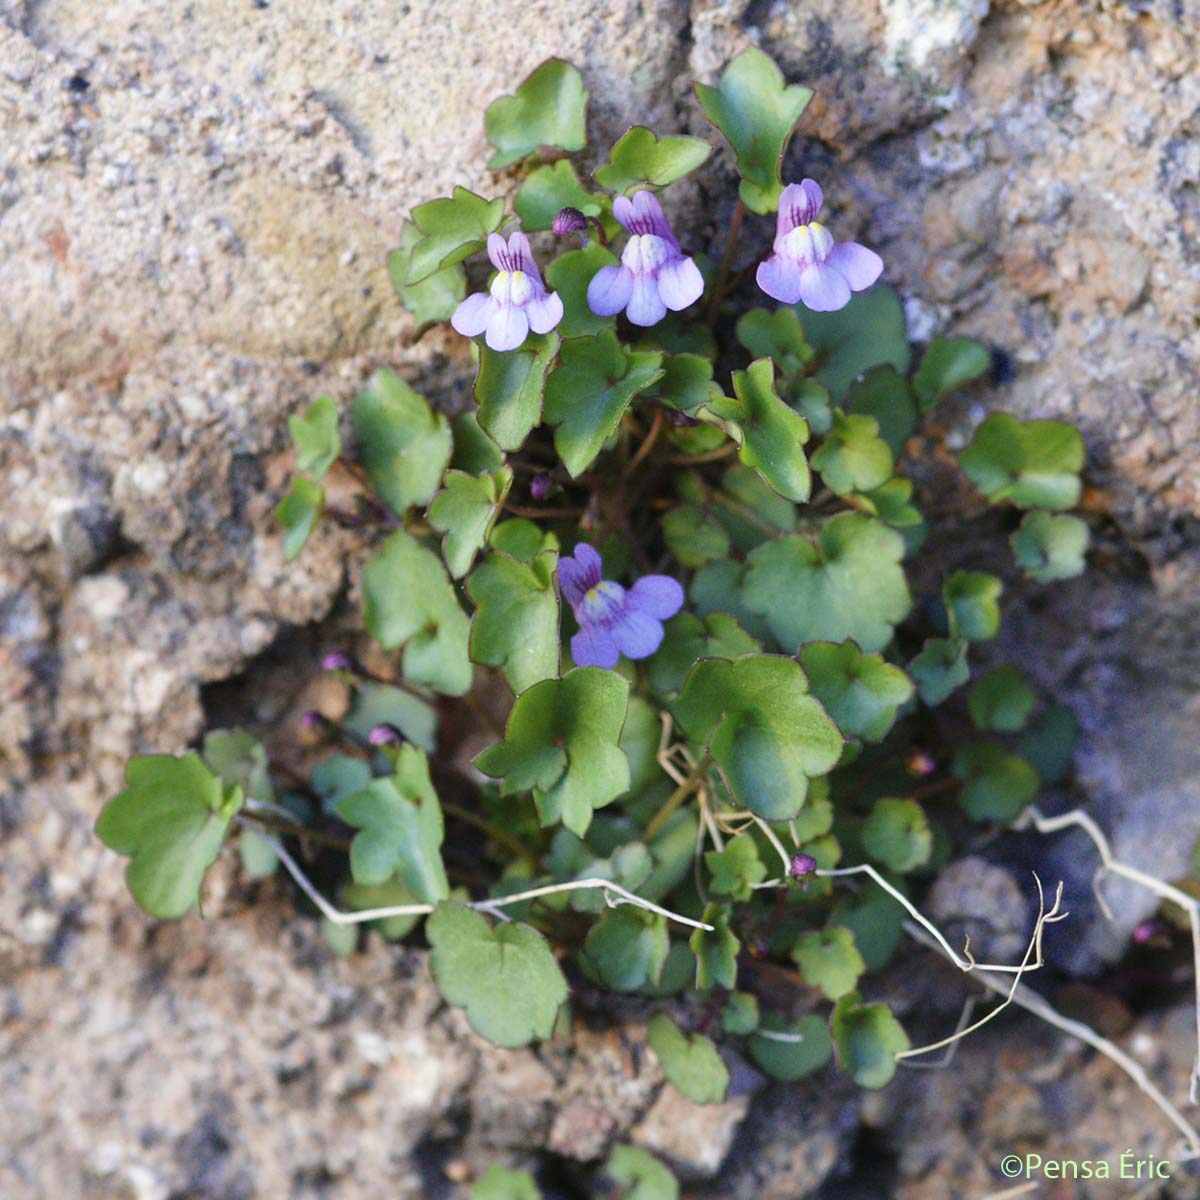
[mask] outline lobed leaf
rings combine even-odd
[[[546,146],[576,152],[586,145],[585,113],[589,96],[578,69],[571,64],[553,57],[537,67],[517,88],[513,94],[500,97],[489,105],[485,114],[485,128],[488,139],[495,152],[488,164],[490,170],[500,170]]]
[[[1086,523],[1074,516],[1054,514],[1039,509],[1026,514],[1018,530],[1011,535],[1010,542],[1016,559],[1027,575],[1041,583],[1076,577],[1084,572],[1086,565],[1085,555],[1089,542],[1089,531]]]
[[[1080,472],[1084,461],[1084,446],[1079,430],[1058,422],[1039,420],[1023,423],[1006,413],[994,413],[977,428],[972,441],[959,455],[960,466],[975,485],[993,504],[1008,501],[1021,508],[1067,509],[1078,503],[1081,492]]]
[[[884,661],[880,656],[863,654],[853,642],[848,640],[842,643],[813,642],[800,647],[800,659],[812,691],[846,737],[857,737],[869,742],[881,741],[893,724],[898,709],[913,696],[914,684],[900,668]]]
[[[897,1054],[910,1048],[911,1044],[907,1035],[888,1007],[880,1003],[864,1004],[859,994],[851,993],[838,1000],[830,1020],[831,1031],[840,1067],[864,1088],[875,1089],[885,1086],[895,1074]]]
[[[442,489],[431,503],[428,516],[430,525],[443,534],[443,557],[452,576],[459,579],[470,570],[476,555],[485,545],[512,483],[514,473],[507,467],[478,476],[455,470],[446,471]]]
[[[409,312],[418,329],[434,322],[448,321],[466,294],[466,273],[461,263],[454,263],[427,275],[417,283],[408,282],[412,271],[413,251],[424,235],[411,220],[403,224],[399,247],[387,255],[387,266],[390,280],[398,295],[402,306]]]
[[[602,186],[614,192],[626,192],[639,187],[664,188],[704,164],[713,148],[703,139],[687,136],[667,136],[660,139],[650,130],[641,126],[634,126],[626,132],[612,148],[608,161],[595,171],[595,179]]]
[[[410,215],[420,237],[412,240],[406,284],[410,286],[420,283],[436,273],[458,264],[484,247],[488,235],[499,228],[504,215],[504,199],[488,201],[460,186],[455,186],[450,197],[436,199],[415,207]]]
[[[298,469],[311,475],[315,482],[319,482],[339,455],[341,447],[338,429],[338,414],[336,404],[331,396],[326,395],[318,398],[302,413],[293,414],[289,419],[289,432],[296,451]]]
[[[325,496],[324,489],[319,485],[302,476],[294,476],[291,481],[289,493],[280,501],[275,510],[275,518],[283,528],[283,544],[285,559],[290,562],[297,557],[315,528],[323,512]]]
[[[668,1081],[686,1098],[697,1104],[719,1103],[724,1100],[729,1084],[729,1073],[713,1042],[701,1034],[684,1035],[667,1015],[661,1014],[651,1019],[647,1027],[647,1042],[660,1063]]]

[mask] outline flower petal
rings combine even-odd
[[[582,628],[573,636],[570,643],[572,657],[578,666],[593,666],[611,669],[618,664],[620,652],[616,642],[609,631],[595,627]]]
[[[619,650],[631,659],[643,659],[653,654],[662,643],[664,632],[661,622],[643,611],[627,605],[621,615],[611,628],[610,634]]]
[[[627,593],[627,607],[633,607],[658,620],[666,620],[673,616],[682,608],[685,598],[683,588],[675,578],[663,575],[647,575],[637,580]]]
[[[883,261],[875,252],[857,243],[849,242],[837,244],[830,253],[827,263],[841,274],[853,291],[860,291],[869,287],[879,278],[883,268]]]
[[[633,205],[629,199],[622,195],[614,198],[612,211],[615,218],[628,232],[635,219],[635,214]]]
[[[681,311],[699,299],[704,289],[703,278],[692,257],[679,257],[658,270],[656,278],[659,294],[666,307],[674,311]]]
[[[653,234],[677,246],[673,233],[657,197],[651,190],[641,190],[632,197],[632,208],[635,221],[638,226],[636,232],[644,234]]]
[[[759,265],[756,274],[756,280],[761,290],[778,301],[791,304],[799,301],[801,292],[800,282],[801,268],[789,258],[776,254]]]
[[[511,270],[507,244],[500,234],[494,232],[488,235],[487,244],[487,250],[489,259],[494,267],[500,271]]]
[[[495,312],[487,321],[486,338],[487,345],[493,350],[500,352],[515,349],[523,343],[529,331],[529,322],[523,310],[512,305],[498,305]]]
[[[814,180],[807,178],[796,184],[789,184],[782,193],[779,206],[779,219],[777,225],[777,235],[782,235],[792,228],[809,224],[816,218],[823,204],[823,194],[821,188]]]
[[[451,324],[456,331],[466,337],[473,337],[483,333],[498,306],[494,300],[486,293],[475,293],[468,296],[459,304],[451,318]]]
[[[645,327],[651,326],[662,320],[666,313],[666,306],[661,298],[653,276],[643,275],[634,278],[632,292],[626,311],[629,320],[634,324]]]
[[[538,266],[533,256],[527,236],[518,230],[510,236],[508,244],[509,256],[515,270],[521,271],[540,284],[541,280]]]
[[[588,305],[593,313],[599,316],[612,316],[624,309],[629,302],[633,289],[633,275],[627,268],[610,265],[601,268],[589,283],[587,294]]]
[[[600,582],[602,577],[602,561],[599,554],[588,544],[580,543],[576,547],[572,556],[560,557],[558,564],[558,574],[559,586],[563,599],[574,609],[578,607],[587,591]]]
[[[800,294],[799,298],[806,306],[814,311],[835,311],[841,309],[850,301],[851,287],[836,269],[826,263],[813,264],[802,271],[799,276]]]
[[[531,329],[538,334],[546,334],[555,328],[562,319],[564,313],[562,300],[557,293],[543,293],[537,296],[524,307]]]

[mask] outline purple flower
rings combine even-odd
[[[382,723],[372,727],[368,734],[367,741],[372,746],[380,746],[403,743],[403,736],[392,724]]]
[[[623,251],[621,266],[606,266],[600,269],[588,285],[587,300],[592,311],[599,316],[611,316],[625,309],[630,322],[640,326],[652,326],[664,317],[667,310],[681,311],[698,299],[705,288],[702,277],[692,258],[685,256],[673,234],[657,198],[652,192],[643,190],[630,199],[620,195],[613,202],[613,215],[631,235]]]
[[[662,642],[664,634],[661,622],[675,615],[682,607],[684,595],[681,585],[671,577],[659,575],[643,576],[628,590],[616,583],[602,579],[601,556],[589,545],[580,543],[572,556],[559,558],[558,576],[561,595],[571,605],[580,629],[571,639],[571,652],[576,664],[614,668],[622,653],[632,659],[644,659],[653,654]]]
[[[815,181],[805,178],[800,184],[791,184],[782,192],[772,256],[758,266],[756,278],[761,289],[776,300],[791,304],[802,302],[813,311],[836,311],[849,303],[852,291],[861,291],[871,286],[882,272],[883,262],[876,253],[854,242],[836,243],[825,227],[814,220],[823,203],[823,193]]]
[[[789,877],[793,879],[800,879],[810,875],[817,870],[817,862],[810,854],[796,853],[792,857],[788,872]]]
[[[451,318],[452,325],[462,336],[473,337],[485,332],[486,344],[494,351],[512,350],[523,343],[530,329],[539,334],[549,333],[563,318],[563,306],[558,294],[546,292],[526,235],[515,231],[506,243],[500,235],[493,233],[488,238],[488,257],[499,272],[490,285],[490,294],[475,293],[464,299]]]

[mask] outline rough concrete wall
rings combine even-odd
[[[94,843],[90,824],[130,753],[183,748],[202,728],[201,686],[236,675],[284,630],[323,618],[345,588],[347,540],[328,530],[286,571],[269,513],[287,472],[285,416],[324,389],[346,397],[373,366],[389,362],[443,403],[459,402],[468,361],[458,340],[435,333],[415,345],[382,268],[408,208],[459,183],[489,191],[481,109],[551,53],[577,61],[591,88],[597,138],[612,138],[632,122],[705,132],[688,78],[711,79],[744,43],[759,42],[818,93],[791,151],[791,169],[821,176],[838,229],[878,247],[919,331],[970,332],[1003,350],[1012,372],[985,400],[1081,423],[1089,446],[1090,504],[1108,518],[1093,574],[1019,621],[1013,647],[1078,703],[1086,726],[1081,775],[1085,797],[1135,860],[1175,870],[1200,826],[1200,709],[1197,360],[1200,348],[1200,81],[1196,2],[993,4],[983,0],[644,0],[559,4],[487,0],[202,0],[186,5],[160,0],[0,0],[0,769],[8,779],[0,812],[0,1030],[5,1094],[28,1092],[39,1116],[0,1133],[2,1195],[418,1195],[425,1184],[407,1150],[438,1134],[446,1106],[462,1100],[479,1049],[429,1023],[428,989],[391,990],[403,957],[335,964],[282,914],[153,930],[129,907],[115,861]],[[733,194],[723,156],[711,177],[679,190],[680,223],[693,247],[719,252]],[[317,1126],[347,1120],[350,1131],[385,1128],[389,1142],[348,1166],[345,1145]],[[296,1093],[281,1013],[303,1025],[303,1102]],[[404,1108],[415,1062],[441,1061],[418,1113]],[[740,257],[750,262],[770,237],[767,221],[751,222]],[[260,1126],[234,1157],[209,1152],[253,1120]],[[384,1051],[368,1040],[378,1019],[397,1027]],[[1085,959],[1115,946],[1096,926]],[[231,1176],[195,1174],[199,1162],[224,1161]],[[244,887],[212,905],[242,911]],[[275,1174],[275,1161],[307,1163],[300,1175]]]

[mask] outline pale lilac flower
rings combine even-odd
[[[653,654],[661,644],[664,634],[661,622],[675,615],[683,605],[684,595],[681,585],[671,577],[659,575],[642,576],[629,590],[617,583],[603,579],[601,557],[592,546],[580,543],[572,556],[559,558],[558,577],[561,594],[573,609],[580,630],[571,638],[571,652],[576,664],[614,668],[622,654],[632,659],[644,659]]]
[[[549,333],[563,318],[563,304],[558,294],[546,291],[527,239],[523,233],[514,232],[506,243],[499,234],[490,234],[487,245],[489,258],[498,272],[490,287],[490,294],[475,293],[464,299],[451,318],[452,325],[462,336],[473,337],[484,332],[487,345],[494,351],[514,350],[523,343],[530,329],[539,334]]]
[[[681,311],[697,300],[705,289],[703,279],[693,259],[684,255],[653,192],[642,190],[631,199],[619,195],[613,202],[613,216],[631,235],[623,251],[621,266],[603,266],[589,283],[587,298],[591,310],[599,316],[612,316],[624,309],[630,321],[638,326],[653,326],[665,316],[667,310]]]
[[[776,300],[791,304],[802,302],[813,311],[836,311],[849,303],[852,291],[861,291],[871,286],[882,272],[883,262],[876,253],[854,242],[836,243],[825,227],[815,220],[823,202],[823,193],[815,181],[806,178],[799,184],[791,184],[783,191],[778,212],[773,255],[758,267],[756,278],[761,289]]]
[[[403,736],[395,726],[387,723],[381,723],[372,727],[368,734],[367,741],[372,746],[382,746],[392,744],[398,744],[403,742]]]

